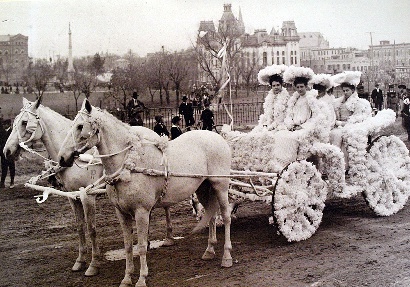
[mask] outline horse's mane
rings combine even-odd
[[[59,113],[55,111],[50,108],[43,105],[40,105],[38,109],[40,109],[41,107],[41,109],[54,115],[54,116],[61,117],[59,118],[63,119],[68,122],[70,122],[72,121]]]

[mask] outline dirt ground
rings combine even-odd
[[[270,206],[263,203],[246,202],[241,205],[232,226],[232,235],[234,266],[223,270],[220,265],[223,249],[223,228],[218,228],[217,255],[215,261],[202,261],[200,258],[207,245],[207,232],[187,237],[196,222],[186,201],[174,207],[172,213],[175,236],[182,236],[175,246],[158,248],[148,251],[148,264],[149,270],[148,285],[152,287],[171,286],[296,286],[410,286],[410,208],[408,203],[399,213],[390,217],[378,217],[369,209],[361,195],[350,199],[328,199],[322,222],[316,233],[308,240],[289,244],[268,221],[271,211]],[[19,287],[32,286],[97,287],[118,286],[124,276],[125,260],[111,261],[104,259],[100,274],[94,277],[85,277],[82,272],[75,273],[70,270],[77,256],[77,235],[73,214],[66,198],[52,197],[42,204],[37,204],[33,196],[39,193],[22,186],[29,176],[20,172],[15,189],[0,189],[0,287],[13,286]],[[112,207],[105,195],[97,199],[97,233],[103,253],[123,247],[122,233]],[[150,240],[163,239],[165,231],[164,210],[158,209],[153,212],[150,231]],[[135,257],[137,270],[140,261]],[[134,284],[138,278],[136,273],[133,278]]]

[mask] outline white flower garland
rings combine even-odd
[[[283,86],[281,92],[277,94],[274,94],[272,88],[266,97],[263,105],[264,113],[260,115],[259,121],[257,126],[251,132],[259,132],[265,130],[273,130],[280,126],[283,126],[283,124],[286,114],[287,103],[290,97],[289,93]]]
[[[367,148],[368,136],[369,134],[373,135],[377,133],[382,129],[394,123],[395,119],[395,113],[391,110],[382,110],[374,117],[369,117],[364,121],[360,123],[350,123],[343,127],[342,130],[343,138],[345,142],[349,160],[349,177],[347,181],[349,185],[356,185],[362,188],[360,189],[350,189],[345,192],[354,191],[359,192],[367,188],[368,183],[367,179],[369,174],[366,164],[367,159],[366,157],[367,153],[366,148]],[[345,195],[349,197],[355,194]]]
[[[301,125],[303,129],[295,132],[295,136],[296,134],[300,145],[298,158],[304,158],[308,157],[311,145],[316,142],[329,142],[329,138],[331,126],[332,125],[325,113],[323,111],[327,108],[325,103],[317,100],[317,90],[311,90],[306,92],[306,99],[312,114],[310,119]],[[296,112],[293,108],[300,96],[298,92],[296,92],[288,99],[288,105],[287,114],[284,122],[287,128],[291,129],[294,125],[293,117]]]

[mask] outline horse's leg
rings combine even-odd
[[[166,238],[165,238],[163,246],[171,246],[175,244],[173,235],[173,231],[171,219],[170,207],[164,207],[165,212],[166,216],[166,222],[167,226],[166,233]]]
[[[215,216],[212,216],[212,217],[209,222],[209,229],[208,244],[207,248],[202,256],[202,259],[205,260],[210,260],[214,259],[215,255],[214,244],[218,243],[217,242],[216,231],[216,225]]]
[[[82,192],[80,196],[83,204],[85,218],[87,225],[88,232],[91,240],[92,246],[92,259],[90,264],[88,268],[85,273],[85,276],[96,276],[99,272],[99,267],[101,259],[101,255],[99,247],[97,243],[96,226],[95,214],[96,212],[95,199],[97,198],[94,196],[88,196]]]
[[[146,287],[146,278],[148,275],[148,269],[146,257],[147,251],[147,240],[149,225],[149,219],[150,211],[142,207],[141,207],[136,210],[135,216],[137,231],[138,241],[137,248],[140,259],[140,273],[138,281],[135,286],[138,287]]]
[[[231,252],[232,246],[230,237],[231,215],[231,207],[229,203],[228,194],[228,184],[224,181],[218,181],[213,183],[213,188],[215,192],[218,199],[219,205],[223,219],[225,231],[225,235],[224,252],[221,265],[223,267],[230,267],[234,264],[231,256]]]
[[[127,287],[131,286],[132,282],[131,276],[134,272],[133,251],[133,225],[132,227],[133,220],[132,216],[128,214],[124,214],[116,207],[116,213],[121,225],[123,232],[124,242],[124,246],[126,257],[126,263],[125,276],[121,282],[120,287]]]
[[[75,216],[75,220],[77,225],[77,229],[79,237],[79,253],[75,263],[74,264],[72,268],[72,271],[81,271],[85,269],[86,265],[85,252],[86,254],[86,245],[85,228],[85,224],[84,213],[82,204],[80,200],[69,199],[70,204],[73,210]]]

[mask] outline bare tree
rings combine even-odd
[[[240,55],[241,49],[241,33],[233,26],[220,26],[218,32],[214,32],[210,31],[206,32],[202,32],[198,35],[196,44],[194,48],[196,53],[198,64],[200,68],[213,82],[217,90],[220,88],[222,79],[226,76],[225,71],[221,71],[222,63],[222,59],[223,59],[219,53],[222,48],[225,47],[225,64],[228,72],[231,74],[233,65],[237,60]]]
[[[25,81],[31,86],[36,89],[37,98],[43,95],[46,90],[48,82],[54,75],[52,68],[46,59],[40,59],[34,63],[30,62],[24,76]]]
[[[66,59],[64,60],[60,58],[56,61],[54,62],[53,71],[55,75],[57,80],[59,81],[60,85],[62,85],[66,82],[68,78],[68,74],[67,70],[68,66],[68,60]]]
[[[166,55],[165,59],[169,77],[173,84],[176,92],[176,102],[178,105],[179,101],[180,91],[182,87],[183,81],[187,79],[187,78],[190,73],[192,65],[192,52],[179,53],[175,52],[174,53]]]
[[[155,94],[155,90],[159,90],[159,96],[161,106],[164,102],[163,95],[163,91],[169,88],[169,80],[166,69],[164,61],[163,62],[164,54],[162,53],[156,53],[148,58],[145,66],[146,68],[148,88],[151,95],[152,102],[154,101],[153,97]]]
[[[145,90],[146,85],[144,73],[144,68],[142,64],[137,64],[135,65],[130,65],[126,68],[118,68],[114,70],[111,79],[111,89],[109,95],[111,97],[121,105],[124,110],[126,109],[128,101],[128,97],[133,91],[140,92]]]

